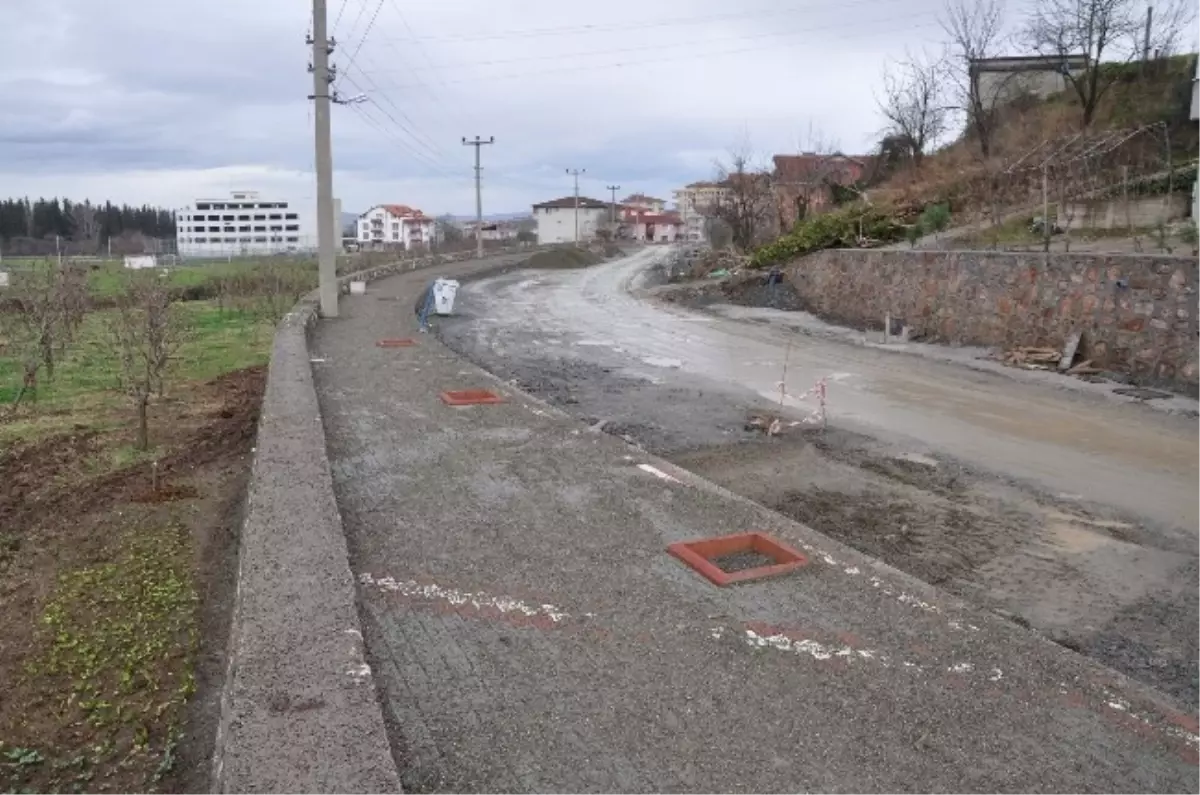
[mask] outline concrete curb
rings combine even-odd
[[[239,542],[239,566],[230,635],[228,659],[212,766],[212,790],[218,792],[400,792],[399,775],[390,750],[370,668],[365,661],[353,578],[340,514],[337,507],[308,351],[308,332],[318,319],[317,293],[306,295],[281,322],[276,332],[259,423],[245,518]],[[343,292],[352,280],[366,280],[473,258],[473,253],[390,263],[338,278]]]

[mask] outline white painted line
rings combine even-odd
[[[411,580],[400,582],[391,577],[375,578],[369,573],[364,573],[359,576],[360,584],[377,586],[381,591],[397,593],[410,597],[415,596],[433,600],[441,600],[455,606],[470,605],[476,609],[488,608],[497,610],[503,614],[516,613],[529,617],[545,617],[556,623],[568,618],[569,614],[553,605],[547,604],[532,606],[520,600],[501,596],[495,596],[482,592],[465,592],[450,588],[444,588],[435,584],[423,585]]]
[[[680,483],[679,480],[667,473],[651,465],[643,463],[637,465],[637,468],[666,481],[676,483]]]

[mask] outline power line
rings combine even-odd
[[[414,37],[411,41],[452,42],[468,42],[537,37],[551,35],[557,36],[574,34],[579,35],[614,32],[627,33],[632,29],[630,23],[612,23],[604,25],[576,25],[512,30],[493,33],[467,35]],[[656,20],[637,20],[635,29],[639,31],[650,28],[679,26],[721,21],[744,21],[750,19],[790,16],[811,12],[814,7],[820,8],[827,7],[820,3],[814,3],[806,7],[755,13],[749,12],[688,17],[682,16]],[[839,10],[852,4],[841,3],[837,6]],[[905,2],[908,0],[890,0],[894,2]]]
[[[542,69],[535,71],[530,71],[480,76],[443,81],[444,85],[484,82],[540,76],[556,76],[566,73],[611,68],[620,68],[650,64],[668,63],[700,59],[711,59],[718,56],[762,52],[761,46],[719,50],[710,50],[683,56],[675,56],[603,63],[599,62],[572,66],[556,66],[553,70]],[[811,28],[772,35],[792,35],[803,33],[817,32],[821,29]],[[933,29],[940,26],[936,23],[912,26],[905,30]],[[860,40],[869,36],[839,36],[827,37],[839,40]],[[878,31],[869,35],[882,35],[895,36],[895,30],[890,31]],[[415,88],[416,84],[399,84],[396,88],[403,89]],[[878,20],[881,22],[911,19],[912,15],[886,20]],[[602,50],[592,54],[605,54]]]
[[[347,69],[351,68],[354,64],[355,59],[365,43],[376,22],[384,0],[379,0],[363,34],[358,43],[356,48],[350,56],[345,67]],[[365,9],[365,0],[363,8]]]
[[[469,68],[538,61],[553,60],[575,59],[589,56],[652,51],[660,51],[665,49],[694,48],[713,43],[753,40],[832,30],[852,29],[857,30],[858,26],[837,23],[832,25],[780,31],[776,30],[751,34],[672,42],[656,42],[650,44],[616,48],[609,48],[587,51],[577,51],[566,54],[561,53],[456,63],[450,66]],[[915,18],[935,16],[936,12],[920,12],[878,21],[883,22],[909,20]],[[863,5],[863,2],[841,4],[847,6]],[[872,5],[880,0],[868,0],[867,5]],[[885,0],[885,2],[895,2],[895,0]]]
[[[446,158],[445,153],[439,150],[432,140],[418,131],[416,123],[382,91],[370,76],[362,72],[360,67],[359,74],[376,90],[372,92],[365,89],[352,78],[343,73],[343,78],[367,97],[369,102],[374,105],[383,113],[400,129],[412,139],[415,144],[423,148],[434,158]],[[407,126],[399,121],[385,108],[378,101],[373,94],[377,94],[389,103],[396,112],[407,122]]]

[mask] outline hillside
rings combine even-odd
[[[1093,123],[1086,132],[1080,130],[1082,111],[1073,90],[1044,99],[1026,98],[1002,108],[991,157],[983,159],[977,140],[965,135],[927,157],[919,170],[903,169],[870,191],[873,201],[915,211],[930,204],[947,203],[955,223],[967,223],[1009,210],[1036,204],[1040,195],[1040,174],[1035,167],[1049,150],[1064,148],[1074,157],[1089,151],[1088,160],[1078,160],[1071,175],[1063,168],[1058,179],[1072,184],[1058,186],[1070,196],[1120,182],[1123,174],[1132,182],[1166,172],[1168,162],[1162,129],[1148,130],[1127,140],[1125,131],[1162,123],[1170,142],[1170,168],[1179,169],[1195,162],[1200,136],[1189,114],[1196,54],[1189,54],[1150,62],[1104,65],[1115,80],[1101,100]]]

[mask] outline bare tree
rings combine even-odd
[[[7,296],[6,306],[0,309],[0,336],[7,340],[6,347],[21,364],[22,383],[13,400],[12,410],[16,409],[28,393],[36,400],[40,373],[44,370],[47,380],[52,380],[56,363],[82,323],[88,309],[86,274],[83,270],[70,265],[61,266],[53,259],[16,275]]]
[[[1188,5],[1184,0],[1167,0],[1147,19],[1142,16],[1142,4],[1136,0],[1045,0],[1038,3],[1027,22],[1024,33],[1029,46],[1040,54],[1064,60],[1063,76],[1078,98],[1082,109],[1082,126],[1086,128],[1093,122],[1100,100],[1119,77],[1118,71],[1111,68],[1110,63],[1132,61],[1156,51],[1164,53],[1174,48],[1181,32],[1195,15],[1195,4]],[[1066,58],[1085,54],[1088,62],[1077,70],[1065,68]]]
[[[171,301],[170,292],[157,273],[135,272],[128,280],[125,291],[118,299],[114,311],[108,315],[108,328],[120,363],[119,377],[121,385],[133,404],[137,417],[136,449],[145,450],[149,448],[148,408],[151,396],[155,393],[161,394],[171,357],[183,340],[183,326],[175,304]]]
[[[949,57],[947,63],[947,74],[953,107],[964,115],[967,129],[977,140],[982,155],[985,159],[990,156],[995,125],[994,105],[996,97],[983,96],[976,62],[995,56],[1003,41],[1004,0],[948,0],[940,23],[949,40]]]
[[[723,189],[714,204],[709,215],[722,221],[729,227],[733,245],[743,251],[748,250],[760,240],[771,221],[774,198],[770,174],[753,163],[751,157],[743,151],[731,152],[729,164],[717,163],[718,183]]]
[[[924,53],[914,55],[909,52],[904,60],[885,69],[883,79],[884,97],[876,103],[887,121],[887,134],[901,137],[909,147],[914,167],[920,168],[925,154],[945,132],[948,115],[944,100],[944,59]]]

